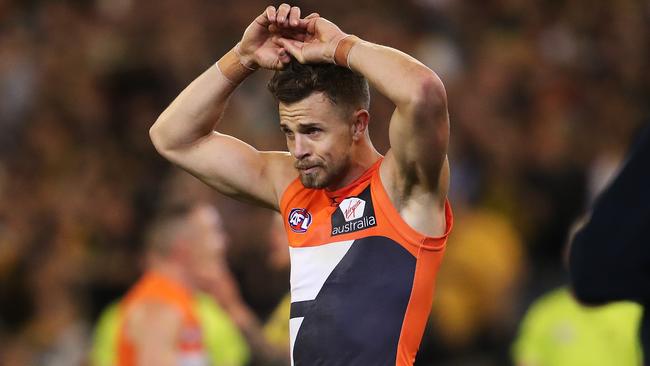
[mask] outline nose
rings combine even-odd
[[[294,143],[293,154],[296,159],[300,160],[310,155],[310,145],[308,139],[300,134],[296,134],[294,139]]]

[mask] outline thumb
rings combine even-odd
[[[302,28],[307,28],[308,25],[311,19],[318,18],[321,16],[319,14],[314,12],[310,14],[304,18],[299,20],[299,26]]]
[[[299,62],[304,64],[306,61],[303,54],[302,50],[304,45],[304,43],[296,40],[284,38],[280,38],[276,41],[281,44],[283,48],[293,56]]]

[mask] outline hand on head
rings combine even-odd
[[[333,63],[335,50],[339,41],[346,36],[336,25],[314,13],[302,18],[300,7],[292,7],[287,4],[282,4],[277,9],[271,5],[251,23],[244,33],[243,37],[237,49],[242,63],[249,67],[260,67],[268,69],[281,69],[290,62],[290,54],[302,63]]]

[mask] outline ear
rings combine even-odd
[[[366,135],[370,118],[369,112],[365,109],[360,109],[355,111],[353,117],[352,129],[353,135],[353,140],[358,141],[362,139]]]

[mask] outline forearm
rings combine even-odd
[[[252,351],[260,361],[265,361],[264,364],[276,364],[278,360],[283,361],[282,353],[275,350],[265,339],[262,326],[257,318],[241,297],[239,292],[234,284],[234,280],[228,271],[220,274],[220,280],[214,281],[213,287],[211,291],[213,295],[224,310],[235,324],[245,338]],[[286,362],[280,362],[280,364],[286,364]]]
[[[363,75],[373,87],[388,98],[399,108],[405,108],[410,106],[427,104],[430,108],[433,104],[440,108],[446,108],[446,96],[443,84],[436,74],[426,66],[414,58],[401,51],[388,47],[361,40],[354,43],[347,56],[348,66],[353,70]]]
[[[251,336],[257,333],[261,334],[261,325],[256,317],[241,297],[241,295],[235,284],[235,282],[229,272],[224,272],[219,275],[219,280],[215,280],[211,292],[220,305],[239,329],[251,343]]]
[[[156,148],[161,151],[170,150],[192,144],[213,131],[223,114],[228,99],[241,80],[233,80],[232,69],[238,67],[232,63],[237,62],[235,51],[231,51],[219,62],[219,66],[213,65],[198,77],[178,95],[176,99],[164,110],[150,130],[150,135]],[[235,76],[242,79],[247,75],[243,74]]]

